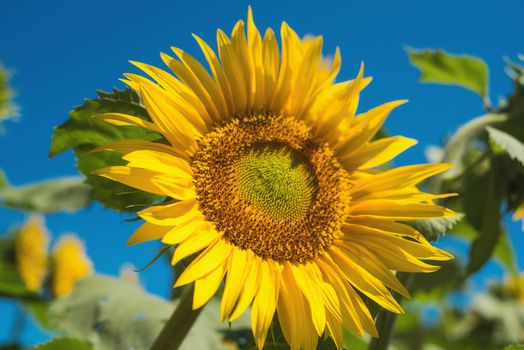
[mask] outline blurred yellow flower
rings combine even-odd
[[[514,278],[513,277],[506,280],[505,285],[505,289],[515,297],[520,303],[524,304],[524,273],[521,273],[521,274],[518,279]]]
[[[522,228],[523,232],[524,230],[524,204],[521,205],[521,206],[516,209],[513,215],[513,220],[516,221],[521,220]]]
[[[15,257],[18,270],[22,279],[29,290],[35,292],[40,291],[44,282],[47,273],[48,265],[48,253],[49,237],[42,218],[38,217],[30,217],[27,221],[21,228],[15,240]]]
[[[73,289],[77,281],[91,274],[93,269],[92,263],[85,252],[83,243],[74,235],[63,235],[56,245],[52,255],[52,272],[51,287],[53,295],[57,297],[67,296]]]
[[[193,308],[202,307],[225,281],[220,311],[222,320],[234,321],[251,305],[252,327],[257,347],[263,348],[268,330],[276,312],[284,335],[292,349],[316,349],[319,336],[331,336],[340,350],[343,346],[343,325],[355,334],[379,336],[362,294],[393,313],[403,313],[402,308],[391,294],[390,289],[407,296],[408,292],[392,271],[431,272],[439,269],[430,261],[449,260],[451,255],[434,247],[416,230],[400,221],[455,216],[451,210],[435,205],[433,200],[447,196],[422,192],[416,187],[418,183],[449,168],[446,164],[414,165],[383,171],[376,169],[415,144],[415,140],[399,136],[373,140],[390,112],[406,101],[392,101],[357,115],[358,95],[371,81],[361,69],[354,80],[334,83],[342,62],[338,49],[330,62],[322,59],[322,37],[302,39],[284,22],[281,28],[281,50],[273,30],[268,29],[262,37],[249,10],[247,23],[237,22],[230,37],[218,30],[218,55],[202,40],[195,36],[209,65],[209,72],[197,59],[177,47],[172,49],[177,58],[161,54],[163,60],[176,75],[143,63],[134,63],[154,80],[127,73],[125,82],[140,95],[152,121],[120,113],[103,113],[96,117],[116,125],[135,125],[162,134],[166,142],[156,143],[137,140],[123,140],[103,148],[123,153],[127,164],[97,170],[98,175],[171,199],[138,213],[146,221],[129,240],[130,244],[156,239],[176,247],[172,261],[173,265],[194,254],[199,254],[179,277],[175,287],[195,282]]]

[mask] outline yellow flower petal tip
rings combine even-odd
[[[74,235],[69,234],[61,237],[55,246],[51,258],[51,289],[54,296],[58,298],[67,296],[71,293],[78,281],[88,276],[93,272],[93,268],[91,260],[87,257],[83,243]]]
[[[379,335],[361,294],[392,312],[403,313],[390,290],[409,295],[392,271],[431,272],[438,269],[430,261],[450,259],[451,255],[432,247],[422,235],[401,221],[456,216],[453,211],[433,204],[433,200],[446,197],[422,192],[416,187],[420,182],[449,168],[447,164],[406,166],[384,171],[381,166],[415,144],[415,140],[399,136],[378,139],[374,138],[393,109],[407,102],[403,100],[389,102],[365,112],[357,112],[360,94],[372,79],[364,76],[363,63],[356,79],[336,82],[341,60],[339,50],[331,60],[323,58],[321,37],[301,39],[284,21],[279,44],[273,30],[259,33],[249,7],[247,22],[239,21],[230,36],[217,30],[218,53],[194,34],[206,62],[205,66],[184,50],[173,47],[174,57],[161,52],[161,57],[172,73],[138,62],[131,62],[154,80],[128,73],[125,83],[138,92],[151,120],[147,122],[131,116],[110,114],[101,119],[117,125],[136,125],[163,134],[166,143],[125,140],[106,147],[124,154],[126,165],[99,170],[95,173],[144,191],[164,196],[167,201],[137,213],[146,222],[130,237],[128,245],[157,239],[176,247],[173,264],[192,255],[197,256],[176,280],[175,287],[195,282],[194,308],[204,306],[225,280],[220,312],[222,318],[232,322],[251,305],[252,327],[257,346],[263,348],[269,327],[276,313],[285,338],[293,349],[315,349],[319,335],[326,334],[342,347],[341,326],[358,335]]]
[[[46,277],[48,273],[48,253],[49,237],[42,218],[34,216],[28,219],[24,225],[20,229],[16,237],[15,244],[15,258],[19,273],[29,291],[38,292],[41,290]]]

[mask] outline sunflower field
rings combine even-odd
[[[524,6],[520,1],[503,1],[505,5],[444,1],[440,9],[414,2],[326,3],[265,2],[179,3],[165,1],[73,3],[55,0],[44,3],[33,1],[0,4],[3,31],[0,42],[0,350],[315,350],[524,350],[524,57],[516,44]]]

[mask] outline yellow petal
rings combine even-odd
[[[360,290],[361,292],[386,309],[396,313],[403,313],[402,308],[383,284],[382,282],[373,276],[346,256],[340,249],[335,246],[331,246],[329,250],[329,254],[337,265],[339,265],[344,274],[345,278],[354,286]]]
[[[128,186],[136,188],[140,190],[164,196],[168,195],[164,191],[164,190],[155,184],[152,179],[159,173],[146,169],[135,168],[124,166],[110,166],[112,167],[103,168],[95,171],[92,173],[100,176],[119,182]]]
[[[166,233],[162,239],[162,242],[166,244],[172,244],[170,245],[178,244],[186,240],[190,237],[202,231],[208,231],[213,230],[212,224],[208,222],[202,217],[196,218],[188,218],[182,222],[178,225],[172,228]]]
[[[351,249],[346,245],[340,245],[345,254],[352,260],[375,277],[382,281],[385,285],[401,294],[406,298],[410,298],[410,294],[406,289],[389,269],[381,263],[380,259],[372,253],[372,252],[361,246],[352,246]]]
[[[399,101],[393,101],[374,108],[356,117],[354,125],[347,129],[347,131],[343,134],[335,147],[338,154],[343,157],[345,155],[350,153],[362,145],[370,141],[374,135],[378,132],[385,120],[393,109],[407,102],[404,99]]]
[[[190,219],[202,216],[198,208],[198,202],[194,199],[187,199],[189,200],[178,201],[167,204],[155,206],[149,208],[138,212],[138,215],[145,220],[156,225],[167,226],[175,226],[187,221]]]
[[[254,255],[252,252],[248,251],[248,255],[246,264],[245,269],[245,274],[246,276],[243,284],[241,287],[240,295],[237,303],[234,310],[229,317],[229,321],[232,322],[240,316],[247,308],[251,303],[258,290],[260,282],[259,271],[260,258]]]
[[[416,140],[407,138],[400,136],[394,136],[396,137],[383,138],[377,141],[368,144],[340,158],[342,164],[348,169],[352,169],[356,168],[367,169],[381,165],[389,161],[394,158],[399,154],[403,152],[417,143]]]
[[[215,293],[220,285],[225,274],[225,263],[223,263],[214,270],[202,278],[195,281],[195,289],[193,297],[193,304],[192,308],[197,309],[201,307],[208,302]]]
[[[375,192],[404,187],[411,187],[428,178],[434,175],[449,169],[450,165],[448,164],[422,164],[420,165],[404,166],[376,174],[355,183],[352,192],[356,195],[362,192]]]
[[[280,282],[280,273],[276,267],[270,265],[274,264],[262,259],[260,269],[260,283],[258,292],[255,297],[252,308],[251,317],[252,328],[255,342],[259,349],[263,349],[269,327],[273,318],[275,312],[277,301]]]
[[[173,266],[183,259],[201,250],[214,243],[214,242],[222,237],[222,234],[220,234],[211,226],[213,225],[208,224],[201,227],[196,234],[191,235],[176,247],[176,248],[171,262]]]
[[[395,218],[401,220],[412,220],[442,217],[454,217],[457,215],[452,211],[444,207],[430,204],[418,203],[402,204],[397,201],[377,199],[375,200],[370,200],[357,203],[350,207],[350,216],[367,216],[372,217]]]
[[[193,173],[188,162],[184,160],[167,153],[150,150],[137,150],[127,154],[122,158],[128,161],[127,165],[131,167],[147,169],[171,175],[177,178],[192,180]]]
[[[229,256],[232,248],[231,245],[221,239],[210,246],[195,259],[184,271],[177,280],[175,284],[175,288],[192,282],[205,276],[221,265]]]
[[[103,113],[92,116],[95,118],[117,126],[137,126],[141,127],[157,132],[161,132],[159,128],[154,124],[148,121],[141,118],[125,114],[119,113]]]
[[[164,226],[160,226],[146,222],[145,222],[132,234],[127,243],[128,246],[148,241],[161,239],[170,229]]]
[[[232,253],[226,279],[224,291],[220,307],[220,317],[223,322],[230,315],[239,297],[242,286],[246,278],[245,271],[246,262],[248,254],[245,250],[234,247]]]
[[[322,298],[322,296],[316,288],[316,286],[311,283],[311,276],[306,273],[300,265],[286,264],[286,268],[290,269],[297,285],[307,299],[311,312],[313,324],[319,336],[323,333],[326,323],[326,316],[324,304]]]
[[[96,148],[90,152],[113,151],[118,152],[126,154],[135,151],[145,150],[149,150],[158,152],[162,152],[176,156],[178,156],[175,149],[167,145],[155,142],[151,142],[143,140],[135,139],[131,139],[127,140],[123,140],[117,141],[113,143]]]

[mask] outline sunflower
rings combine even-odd
[[[51,286],[52,292],[55,297],[63,297],[70,294],[77,282],[81,279],[86,277],[92,273],[92,264],[90,260],[86,255],[83,243],[75,235],[63,235],[57,243],[52,254],[52,267]]]
[[[35,292],[39,292],[42,288],[45,279],[47,275],[48,263],[48,255],[47,251],[49,243],[49,237],[43,221],[40,217],[30,217],[27,221],[20,229],[15,240],[15,257],[17,268],[22,279],[28,290]]]
[[[370,83],[362,68],[354,80],[334,83],[342,62],[338,49],[328,65],[322,55],[322,37],[302,39],[284,22],[281,28],[281,51],[273,31],[269,28],[262,38],[249,9],[246,30],[243,20],[237,22],[230,37],[218,29],[218,55],[200,37],[194,36],[209,65],[209,71],[192,56],[178,48],[171,48],[177,58],[162,53],[161,58],[175,75],[147,64],[132,62],[155,81],[130,73],[123,81],[138,93],[152,121],[119,113],[105,113],[95,117],[116,125],[135,125],[160,133],[166,142],[148,142],[141,140],[124,140],[105,146],[104,150],[121,152],[127,165],[99,169],[97,174],[132,187],[166,197],[167,201],[138,212],[145,223],[130,237],[129,244],[159,239],[166,245],[176,246],[172,260],[173,265],[195,254],[191,263],[177,279],[175,287],[195,282],[193,309],[202,307],[225,281],[220,309],[221,319],[233,322],[251,305],[253,334],[258,348],[263,348],[268,330],[276,312],[285,338],[293,349],[314,349],[320,335],[331,335],[339,349],[343,346],[343,325],[356,334],[378,336],[373,319],[361,296],[365,296],[391,312],[402,313],[402,308],[392,296],[390,289],[407,296],[408,292],[391,271],[432,272],[439,268],[421,260],[449,260],[451,255],[430,245],[421,234],[401,221],[454,216],[453,212],[432,202],[444,196],[421,192],[416,186],[419,182],[448,168],[445,164],[405,166],[389,170],[376,169],[417,142],[400,136],[373,140],[389,113],[405,101],[390,102],[356,115],[359,93]]]

